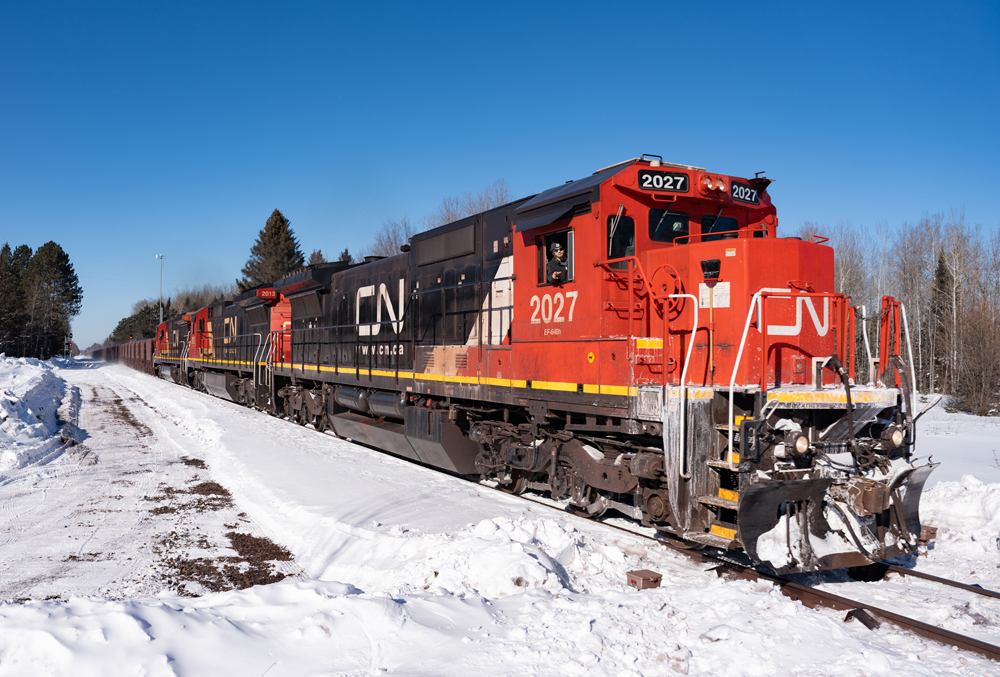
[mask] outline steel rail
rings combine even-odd
[[[978,585],[972,585],[963,583],[918,571],[907,569],[893,565],[884,565],[887,567],[886,571],[904,576],[920,578],[988,597],[1000,599],[1000,592],[984,588]]]
[[[869,604],[814,588],[725,559],[700,551],[686,549],[665,539],[657,538],[615,525],[597,521],[600,525],[669,547],[673,551],[705,564],[715,565],[712,569],[719,577],[727,574],[750,580],[764,580],[772,583],[785,596],[810,608],[820,607],[849,612],[845,620],[856,618],[869,628],[877,627],[880,619],[924,638],[981,655],[1000,662],[1000,647]],[[926,578],[981,594],[1000,597],[1000,593],[958,583],[927,574],[919,574],[904,569],[905,574]],[[557,511],[556,507],[530,497],[518,496],[525,500]],[[560,509],[560,512],[594,524],[595,520]],[[859,611],[864,611],[870,618],[864,618]],[[890,570],[895,570],[899,567],[890,566]]]

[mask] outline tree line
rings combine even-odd
[[[904,303],[910,332],[918,390],[953,395],[954,405],[981,415],[1000,412],[1000,233],[968,225],[961,210],[948,215],[926,215],[916,223],[893,228],[883,221],[866,228],[843,220],[830,227],[806,221],[796,235],[806,239],[818,234],[830,238],[829,245],[835,248],[835,290],[851,297],[853,305],[866,308],[869,345],[877,352],[881,296],[891,295]],[[232,285],[186,290],[167,300],[164,317],[189,312],[288,275],[306,266],[327,262],[319,248],[313,251],[307,262],[287,218],[276,208],[259,232],[241,277]],[[393,256],[412,235],[512,201],[510,188],[502,178],[479,192],[444,198],[436,210],[417,222],[405,217],[385,221],[359,256]],[[153,336],[158,319],[157,299],[146,299],[134,305],[132,314],[121,321],[104,345]],[[859,335],[855,352],[858,380],[869,379],[865,342]],[[357,262],[346,247],[337,260]],[[12,256],[24,258],[21,246]],[[1,309],[0,317],[10,317]]]
[[[328,261],[320,249],[314,249],[309,258],[305,258],[289,221],[279,209],[274,209],[257,236],[240,277],[230,285],[206,285],[200,288],[183,290],[163,302],[163,317],[167,318],[191,312],[208,305],[232,298],[242,292],[269,284],[309,266],[324,264]],[[512,200],[510,187],[502,178],[477,192],[442,198],[441,204],[431,213],[415,224],[406,217],[386,220],[356,259],[346,247],[336,260],[349,263],[358,263],[369,257],[385,257],[400,253],[400,247],[415,234],[507,203]],[[130,315],[122,319],[103,343],[92,346],[87,350],[136,340],[154,338],[159,319],[159,298],[140,300],[133,305]]]
[[[80,313],[83,294],[78,279],[68,255],[57,242],[49,241],[35,251],[23,244],[13,248],[6,242],[0,250],[0,351],[10,356],[45,359],[63,353],[70,337],[70,319]]]
[[[923,216],[918,222],[893,228],[881,221],[869,228],[842,221],[829,228],[806,221],[799,233],[804,239],[818,233],[829,238],[835,252],[835,290],[851,297],[854,305],[867,307],[869,339],[873,352],[877,349],[881,296],[890,295],[903,302],[906,311],[918,391],[951,394],[953,406],[981,415],[998,413],[1000,406],[1000,231],[986,232],[982,227],[967,225],[963,211]],[[868,378],[867,356],[859,337],[856,367],[861,378]]]

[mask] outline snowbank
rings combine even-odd
[[[410,464],[117,366],[61,372],[71,384],[115,390],[150,433],[152,446],[202,460],[264,534],[293,551],[302,576],[266,586],[186,598],[167,592],[117,601],[97,596],[66,601],[12,600],[0,605],[0,675],[303,675],[307,674],[500,675],[728,675],[815,674],[836,677],[887,674],[989,674],[996,665],[883,625],[875,633],[835,612],[807,609],[767,583],[722,579],[681,556],[628,535]],[[917,566],[995,567],[1000,529],[1000,487],[968,478],[929,488],[923,503],[925,521],[939,527],[939,544]],[[49,398],[42,418],[13,417],[39,427],[33,440],[57,440],[58,420],[51,411],[66,391],[49,366],[26,363],[14,370],[21,396],[8,376],[0,384],[32,414]],[[999,613],[988,599],[969,613],[950,602],[924,602],[947,626],[985,617],[986,625],[969,628],[993,642]],[[664,575],[660,589],[638,591],[625,587],[625,572],[645,567]],[[941,452],[959,447],[960,428]],[[938,432],[945,432],[950,420],[942,415]]]
[[[0,353],[0,479],[5,472],[39,462],[62,446],[64,441],[58,434],[66,422],[59,417],[59,409],[67,393],[67,384],[57,373],[52,364],[29,358],[10,358]],[[69,411],[70,417],[76,412]]]
[[[998,559],[991,568],[1000,567],[1000,484],[986,484],[973,475],[965,475],[960,482],[941,482],[925,492],[921,501],[921,522],[938,528],[936,548],[946,548],[953,557],[960,559],[980,560],[985,555],[991,555]]]

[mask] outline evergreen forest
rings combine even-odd
[[[80,312],[83,295],[78,279],[68,255],[57,242],[49,241],[34,251],[24,244],[12,248],[7,242],[0,249],[0,352],[12,357],[30,357],[45,359],[68,351],[71,339],[70,320]]]

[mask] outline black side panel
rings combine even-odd
[[[447,418],[447,412],[418,407],[410,407],[406,409],[405,430],[407,438],[421,460],[428,464],[461,474],[476,474],[475,459],[480,450],[480,446],[464,435],[461,429]]]
[[[324,345],[324,364],[350,369],[357,368],[390,371],[412,369],[412,308],[406,255],[399,255],[353,268],[332,278],[324,308],[321,334]],[[295,316],[293,307],[293,329],[305,326],[302,319]],[[298,340],[297,332],[293,332],[293,342]]]
[[[416,264],[420,266],[474,253],[476,249],[476,230],[474,223],[414,243],[414,248]]]
[[[230,305],[220,310],[223,317],[221,328],[218,324],[218,320],[213,322],[214,335],[213,344],[215,359],[223,360],[222,368],[247,370],[251,367],[248,363],[252,361],[254,348],[261,339],[250,335],[249,321],[246,308],[236,305]]]
[[[206,372],[201,375],[203,384],[208,392],[217,397],[230,400],[235,402],[239,401],[238,391],[236,383],[238,379],[237,375],[233,373],[220,373]]]
[[[405,436],[403,425],[372,418],[359,414],[344,412],[329,417],[329,421],[338,435],[359,442],[414,460],[421,460],[415,452]]]

